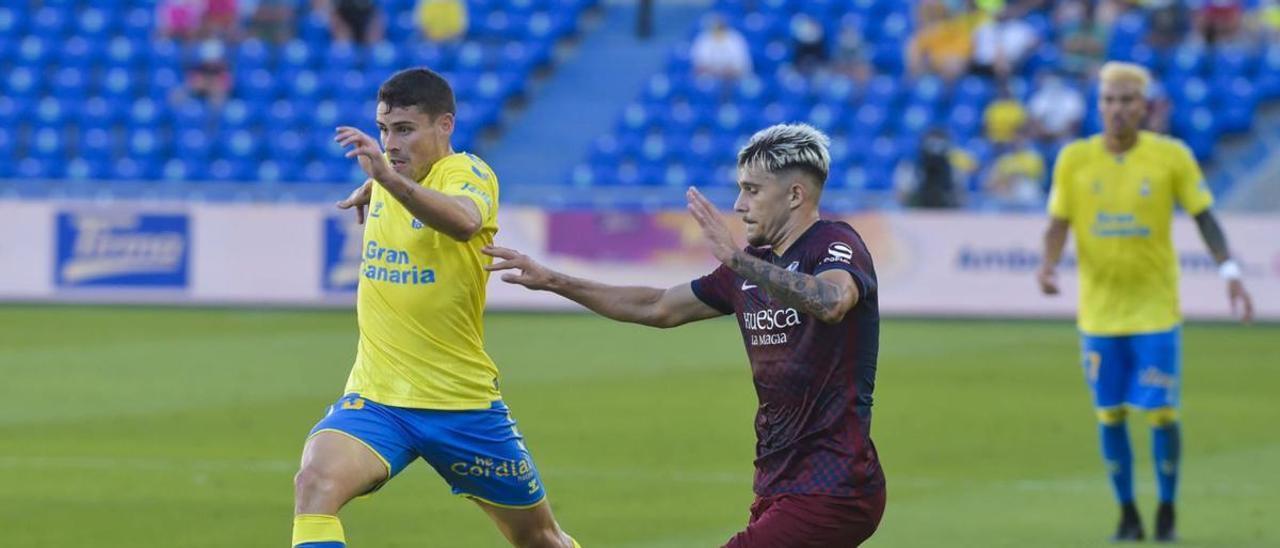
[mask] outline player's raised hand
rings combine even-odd
[[[723,263],[728,263],[738,248],[733,237],[716,207],[694,187],[690,187],[687,192],[688,209],[700,226],[710,245],[713,255]]]
[[[347,198],[336,203],[336,207],[340,209],[348,209],[355,208],[357,223],[364,224],[365,218],[366,207],[371,201],[372,186],[375,182],[371,179],[367,179],[361,186],[351,192]]]
[[[523,254],[511,249],[497,246],[487,246],[480,251],[485,254],[500,260],[483,268],[487,271],[493,272],[509,270],[513,271],[502,274],[501,279],[505,282],[524,286],[530,289],[539,290],[548,289],[554,280],[554,273],[550,270]]]
[[[1059,289],[1057,279],[1056,270],[1049,268],[1041,268],[1037,274],[1037,280],[1043,294],[1048,295],[1055,295],[1059,294]]]
[[[1253,318],[1253,306],[1251,298],[1240,279],[1233,279],[1228,282],[1228,294],[1233,316],[1238,317],[1243,323],[1247,324],[1251,322]]]
[[[348,158],[356,158],[367,175],[376,181],[383,181],[393,177],[395,172],[386,158],[379,143],[374,139],[357,128],[346,126],[341,126],[336,129],[334,140],[342,146],[352,148],[344,156]]]

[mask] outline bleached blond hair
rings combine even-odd
[[[830,168],[829,137],[819,130],[807,124],[778,124],[759,131],[752,136],[748,142],[738,153],[738,164],[739,168],[756,169],[773,174],[790,169],[799,169],[815,177],[818,185],[824,184]]]
[[[1150,72],[1144,67],[1133,63],[1113,61],[1109,61],[1102,66],[1099,72],[1099,81],[1104,84],[1126,82],[1136,84],[1144,95],[1150,87],[1152,79]]]

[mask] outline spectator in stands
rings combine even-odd
[[[1018,133],[1023,127],[1027,120],[1027,112],[1019,100],[1013,95],[1007,82],[1001,81],[998,86],[997,98],[987,105],[984,114],[984,122],[988,141],[997,146],[1007,145],[1013,142]]]
[[[1197,10],[1195,14],[1195,26],[1201,38],[1211,47],[1215,45],[1233,43],[1242,37],[1243,4],[1238,0],[1205,0]]]
[[[236,0],[203,0],[202,38],[214,37],[226,41],[238,41],[240,32],[239,21],[239,13]]]
[[[691,60],[694,71],[699,75],[706,75],[729,80],[734,80],[751,74],[753,70],[749,47],[744,37],[736,30],[729,27],[720,16],[712,16],[692,45]]]
[[[795,68],[802,73],[811,74],[827,64],[829,57],[828,47],[824,27],[810,16],[803,13],[798,13],[792,17],[790,24],[790,34]]]
[[[196,97],[204,100],[213,106],[218,107],[224,103],[230,92],[232,84],[232,78],[226,58],[225,45],[219,38],[209,38],[200,44],[197,51],[197,62],[187,70],[187,87],[189,92]]]
[[[1043,70],[1037,77],[1037,88],[1029,100],[1028,109],[1031,135],[1037,140],[1046,144],[1060,145],[1077,136],[1086,111],[1085,101],[1082,93],[1067,83],[1060,75]]]
[[[1061,54],[1061,68],[1073,77],[1083,78],[1096,73],[1104,58],[1107,30],[1098,22],[1090,5],[1083,0],[1065,0],[1057,5],[1053,13],[1054,26],[1057,32]]]
[[[1189,17],[1185,4],[1180,0],[1150,0],[1146,1],[1148,28],[1147,41],[1153,47],[1159,49],[1166,49],[1176,45],[1186,36],[1190,29]]]
[[[981,19],[981,14],[975,11],[951,11],[940,0],[925,0],[917,9],[917,31],[908,44],[906,63],[911,75],[935,74],[948,81],[953,80],[963,74],[967,68],[973,49],[973,30]]]
[[[1143,125],[1146,130],[1162,134],[1171,134],[1170,121],[1172,109],[1172,103],[1162,84],[1157,80],[1153,80],[1149,86],[1147,93],[1147,117]]]
[[[1002,208],[1037,208],[1043,206],[1046,169],[1044,159],[1038,150],[1033,146],[1028,131],[1018,132],[1017,138],[1006,151],[999,155],[988,172],[983,184],[984,192],[989,199]]]
[[[198,36],[203,26],[204,6],[204,0],[162,0],[157,4],[156,13],[156,26],[159,37],[183,41],[194,39]]]
[[[416,17],[418,26],[424,37],[433,42],[450,42],[458,39],[465,35],[468,24],[468,10],[465,2],[461,0],[419,0],[416,9]]]
[[[385,14],[375,0],[318,0],[321,4],[332,1],[329,18],[332,33],[335,40],[360,44],[367,44],[380,42],[384,39],[386,24]]]
[[[1280,42],[1280,0],[1265,0],[1257,7],[1256,17],[1251,18],[1251,20],[1256,20],[1260,28],[1261,39],[1265,42]]]
[[[910,207],[932,209],[958,208],[961,204],[956,166],[953,162],[954,152],[950,137],[946,131],[940,128],[931,128],[922,135],[913,178],[899,189],[903,203]]]
[[[836,71],[858,83],[863,83],[869,80],[872,74],[871,63],[871,55],[857,26],[850,21],[845,21],[841,26],[840,32],[835,43],[833,64]]]
[[[1016,71],[1038,43],[1038,39],[1032,26],[1022,19],[1014,18],[1008,10],[1001,10],[995,17],[981,24],[974,32],[973,61],[972,69],[975,74],[1004,78]]]
[[[247,21],[249,32],[256,37],[262,40],[278,44],[282,44],[292,38],[293,30],[295,23],[294,2],[287,0],[239,0],[242,17]]]

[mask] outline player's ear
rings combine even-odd
[[[453,133],[456,121],[454,113],[447,113],[438,114],[433,122],[442,133],[449,135]]]

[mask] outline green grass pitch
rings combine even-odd
[[[15,547],[286,547],[290,535],[292,479],[304,435],[342,388],[354,351],[354,317],[350,312],[5,306],[0,317],[0,545]],[[619,324],[583,315],[493,314],[488,319],[488,345],[504,375],[503,389],[545,479],[558,519],[587,547],[716,547],[745,524],[750,488],[755,399],[740,335],[728,319],[664,331]],[[889,508],[871,547],[1102,546],[1116,516],[1100,462],[1091,408],[1078,366],[1076,333],[1069,323],[887,320],[883,328],[873,433],[889,477]],[[1184,329],[1184,457],[1180,528],[1184,546],[1280,546],[1280,346],[1280,326],[1189,325]],[[351,503],[342,514],[351,547],[504,546],[499,534],[470,502],[454,496],[428,466],[418,462],[375,496]],[[1154,494],[1147,429],[1133,422],[1140,504],[1150,523]]]

